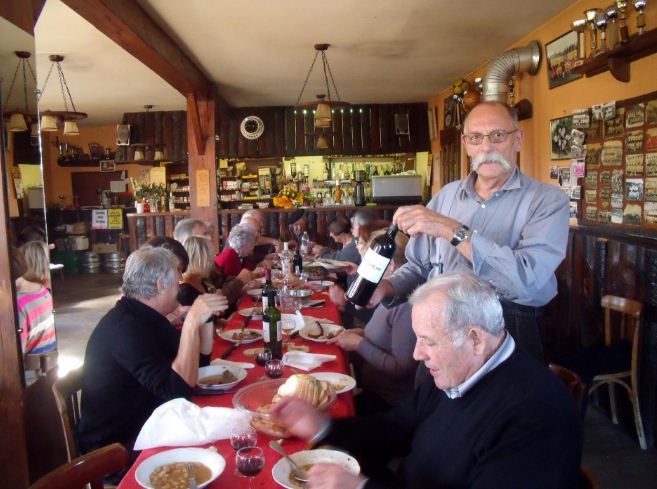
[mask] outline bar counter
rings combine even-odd
[[[145,213],[128,213],[127,217],[130,240],[130,252],[135,250],[153,236],[163,235],[172,236],[176,224],[179,220],[190,217],[190,211],[177,211],[175,212]],[[368,209],[375,213],[377,218],[390,220],[398,205],[377,205],[363,207],[347,206],[313,207],[305,208],[308,216],[308,230],[317,237],[317,242],[324,245],[329,241],[327,226],[337,215],[349,216],[358,209]],[[263,234],[285,240],[289,238],[288,223],[288,215],[298,209],[266,208],[268,209],[259,209],[265,214],[266,218]],[[225,240],[233,226],[239,223],[241,216],[247,210],[239,209],[223,209],[218,211],[219,233],[220,237]]]

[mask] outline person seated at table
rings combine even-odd
[[[242,217],[239,224],[245,224],[251,227],[256,232],[257,236],[255,247],[257,251],[260,247],[265,255],[270,251],[273,247],[273,252],[280,252],[283,248],[283,243],[279,240],[273,237],[262,235],[265,223],[265,214],[261,211],[257,209],[246,210]]]
[[[205,221],[199,219],[189,218],[179,220],[174,229],[173,234],[174,239],[184,245],[185,240],[190,236],[204,236],[210,238],[212,237],[211,228]]]
[[[334,220],[329,223],[328,227],[329,235],[341,248],[337,250],[332,250],[328,247],[324,247],[320,245],[314,245],[313,251],[318,257],[360,264],[361,256],[356,245],[356,241],[351,232],[351,221],[342,216],[337,216]]]
[[[237,225],[231,229],[227,241],[228,246],[219,254],[214,258],[214,263],[221,271],[224,277],[229,278],[239,276],[244,269],[242,260],[252,254],[256,240],[256,235],[253,230],[245,225]],[[256,278],[263,275],[262,269],[256,268],[252,273],[249,279]]]
[[[363,390],[355,398],[357,413],[363,414],[381,411],[400,404],[413,392],[418,362],[413,357],[416,338],[411,326],[411,307],[406,303],[390,309],[380,305],[376,308],[371,318],[364,328],[356,328],[345,331],[328,342],[337,343],[344,351],[356,353],[350,357],[355,367],[358,384]],[[383,276],[387,276],[406,262],[405,249],[409,238],[402,233],[398,233],[395,239],[397,247],[394,255]],[[387,231],[379,230],[371,234],[370,242]]]
[[[173,253],[178,260],[178,266],[177,268],[180,275],[184,274],[189,264],[189,257],[183,244],[173,238],[165,236],[154,236],[141,246],[161,247],[167,249]]]
[[[20,248],[12,248],[12,266],[15,279],[17,314],[17,326],[20,330],[20,338],[23,355],[48,353],[57,349],[57,342],[53,311],[53,302],[51,293],[43,284],[44,272],[49,272],[47,257],[48,252],[46,243],[42,241],[30,241]],[[24,254],[30,255],[31,265],[27,265]]]
[[[287,220],[288,224],[290,248],[292,249],[301,244],[301,240],[305,231],[307,232],[309,237],[309,250],[312,249],[313,243],[316,243],[320,241],[318,235],[308,226],[308,213],[303,209],[298,209],[287,214]]]
[[[375,415],[329,420],[326,414],[295,398],[286,398],[274,405],[273,414],[292,434],[301,438],[342,448],[357,457],[364,453],[381,467],[391,455],[405,456],[400,485],[406,488],[455,488],[496,487],[544,489],[567,489],[580,487],[578,479],[582,445],[582,427],[573,399],[559,378],[516,343],[505,328],[501,305],[495,292],[486,282],[470,273],[461,272],[441,275],[430,280],[416,289],[410,297],[413,330],[418,335],[413,357],[425,364],[431,375],[401,406]],[[389,481],[367,480],[368,469],[363,462],[363,474],[353,476],[338,465],[317,464],[309,470],[309,488],[371,489],[384,486]]]
[[[166,315],[178,307],[177,297],[179,276],[176,257],[166,248],[145,247],[137,250],[127,258],[122,288],[124,295],[99,322],[89,339],[85,353],[81,403],[81,417],[76,433],[80,452],[84,453],[118,441],[130,450],[143,424],[156,408],[165,402],[178,397],[189,398],[196,383],[199,365],[208,365],[212,348],[212,326],[205,324],[212,315],[225,310],[228,306],[226,299],[219,294],[205,294],[198,297],[187,313],[180,333],[171,327]]]
[[[199,295],[207,293],[215,293],[216,289],[209,280],[210,275],[213,265],[213,260],[214,254],[210,239],[200,236],[190,236],[185,240],[184,247],[189,257],[189,263],[187,268],[181,279],[177,298],[180,305],[185,306],[192,305]]]

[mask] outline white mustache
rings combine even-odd
[[[510,170],[512,167],[511,163],[499,153],[492,151],[494,152],[484,153],[480,154],[473,158],[471,162],[471,167],[472,171],[477,171],[479,167],[482,163],[498,163],[502,165],[506,170]]]

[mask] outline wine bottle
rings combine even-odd
[[[349,301],[360,306],[366,306],[381,280],[396,250],[395,237],[398,231],[397,225],[392,225],[385,234],[377,237],[373,241],[358,267],[357,276],[347,291],[346,296]]]
[[[268,307],[268,294],[270,290],[274,290],[272,283],[271,275],[272,275],[271,269],[265,268],[265,283],[262,292],[262,307],[263,313]]]
[[[280,311],[276,308],[275,297],[276,293],[272,288],[268,293],[267,301],[268,305],[267,309],[263,313],[263,338],[265,347],[271,350],[273,359],[282,359],[282,354],[283,350],[281,330],[281,316]]]
[[[293,261],[293,273],[297,276],[301,275],[303,271],[303,259],[300,250],[300,246],[297,246],[294,256]]]

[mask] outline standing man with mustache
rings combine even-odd
[[[406,251],[408,263],[379,285],[368,306],[373,306],[383,301],[391,305],[405,301],[410,292],[430,278],[447,272],[470,271],[484,279],[494,288],[501,299],[506,327],[515,339],[539,360],[544,360],[538,325],[543,308],[557,293],[556,269],[565,257],[568,236],[569,208],[567,196],[557,187],[540,182],[522,174],[517,167],[517,158],[523,139],[523,131],[517,125],[517,115],[508,105],[496,102],[483,102],[472,109],[465,121],[462,139],[471,162],[471,172],[465,179],[445,185],[427,206],[408,206],[399,208],[392,219],[401,230],[412,237]]]

